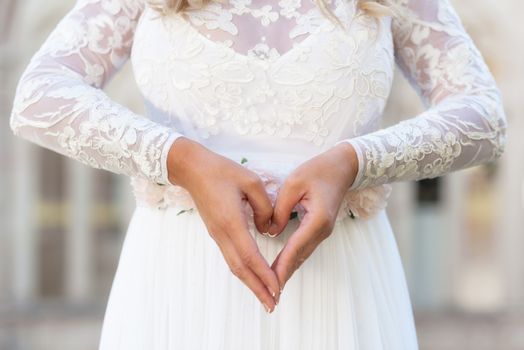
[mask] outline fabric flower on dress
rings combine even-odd
[[[347,215],[353,218],[368,219],[376,214],[387,206],[387,201],[391,193],[392,189],[391,185],[387,184],[364,188],[360,190],[348,191],[344,197],[339,213],[337,217],[337,221],[342,219]]]
[[[163,202],[165,191],[166,186],[160,185],[142,178],[135,177],[131,177],[131,182],[133,193],[137,201],[137,204],[149,206],[154,207],[160,207]]]

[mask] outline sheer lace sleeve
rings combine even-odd
[[[395,0],[394,9],[396,13],[392,26],[397,64],[421,98],[426,108],[423,113],[389,127],[339,142],[349,142],[355,148],[359,162],[359,169],[355,180],[350,189],[355,189],[398,181],[437,177],[449,172],[469,167],[494,160],[500,156],[504,149],[506,134],[506,119],[499,90],[480,53],[464,29],[458,16],[448,0],[429,1],[421,0]]]
[[[133,112],[109,98],[102,90],[105,85],[129,58],[135,27],[145,5],[139,0],[78,0],[74,7],[58,24],[40,48],[31,59],[21,77],[16,90],[10,121],[11,130],[16,135],[93,167],[131,176],[142,177],[161,184],[168,184],[166,161],[170,145],[182,134]]]

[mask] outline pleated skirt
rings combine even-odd
[[[395,239],[385,210],[366,220],[348,218],[337,222],[331,235],[323,241],[287,282],[276,309],[270,315],[248,287],[232,274],[216,243],[208,233],[204,223],[197,211],[181,213],[176,206],[161,209],[138,206],[134,212],[127,230],[105,312],[99,350],[187,350],[191,349],[220,350],[366,350],[396,349],[411,350],[418,348],[412,310],[404,273]],[[300,223],[295,218],[278,237],[267,237],[254,230],[250,231],[257,243],[262,254],[270,264]]]

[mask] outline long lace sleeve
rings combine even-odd
[[[39,145],[75,159],[90,166],[122,174],[144,178],[162,184],[169,184],[166,164],[168,151],[173,142],[182,135],[174,130],[135,113],[114,101],[102,90],[107,82],[118,72],[129,57],[137,22],[145,6],[140,0],[79,0],[66,16],[60,21],[40,48],[31,59],[17,85],[10,122],[14,134]]]
[[[428,1],[422,0],[395,0],[393,8],[396,14],[392,24],[396,64],[417,92],[426,108],[422,113],[392,126],[353,138],[339,141],[351,143],[355,149],[359,163],[358,173],[350,189],[357,189],[396,181],[415,180],[440,176],[446,173],[495,160],[503,153],[506,136],[506,119],[499,90],[481,55],[465,30],[449,0]]]

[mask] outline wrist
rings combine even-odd
[[[201,152],[203,146],[196,142],[186,137],[180,137],[171,145],[167,157],[167,165],[168,177],[170,184],[179,185],[184,187],[186,180],[190,176],[193,166],[198,163],[195,159],[198,152]]]
[[[342,162],[340,163],[347,165],[348,171],[348,176],[350,180],[349,183],[348,188],[352,186],[356,177],[358,173],[359,167],[359,163],[357,154],[355,149],[351,143],[347,142],[339,142],[333,147],[339,150],[342,157]]]

